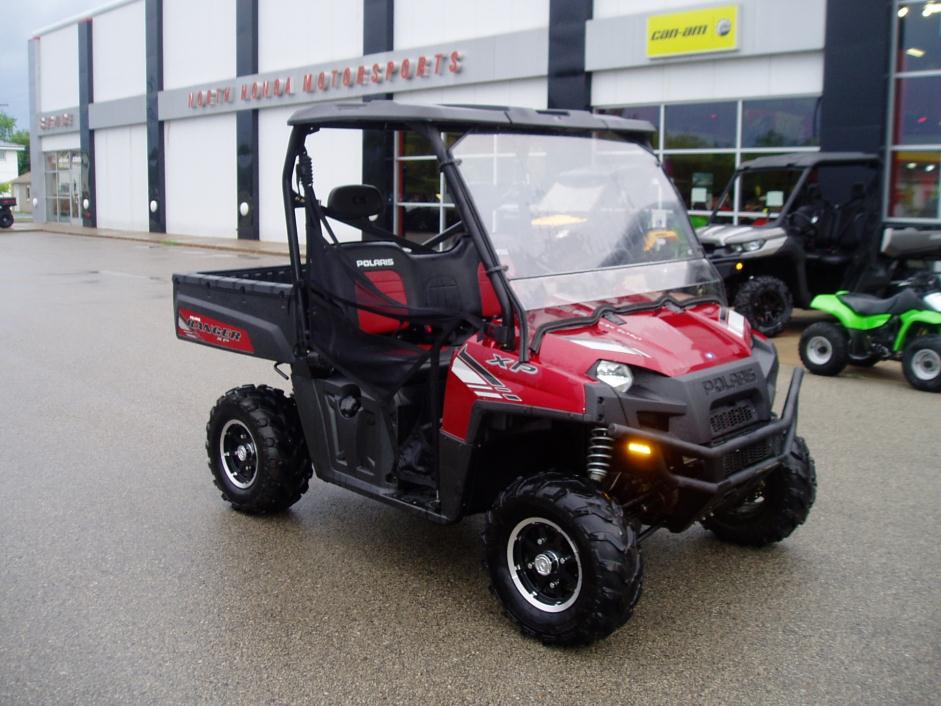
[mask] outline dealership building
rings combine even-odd
[[[694,216],[708,213],[737,164],[754,156],[798,151],[847,150],[877,153],[885,164],[881,187],[884,218],[906,224],[941,225],[941,2],[922,0],[742,0],[720,3],[689,0],[344,0],[122,0],[38,31],[29,44],[31,103],[32,194],[35,220],[124,230],[285,241],[280,179],[292,112],[316,102],[392,98],[405,102],[525,106],[538,109],[585,109],[647,119],[657,128],[652,144]],[[387,186],[389,222],[401,233],[447,224],[452,207],[433,159],[421,145],[405,139],[378,141],[355,131],[325,130],[310,139],[318,194],[340,184],[369,183]]]

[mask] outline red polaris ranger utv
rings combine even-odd
[[[638,543],[659,527],[679,533],[698,521],[725,541],[759,546],[785,539],[807,516],[815,496],[815,467],[796,428],[801,370],[795,371],[779,414],[772,411],[778,367],[775,349],[726,306],[721,280],[702,252],[680,200],[647,145],[650,124],[580,112],[408,105],[379,101],[315,106],[296,113],[282,179],[291,265],[173,276],[177,337],[290,365],[293,397],[266,386],[241,386],[222,395],[209,417],[207,447],[211,472],[223,498],[244,513],[284,511],[302,496],[312,475],[443,524],[486,511],[483,548],[493,587],[507,614],[527,634],[553,644],[587,643],[610,634],[628,619],[641,592],[642,562]],[[420,237],[408,212],[387,228],[382,214],[389,197],[373,185],[339,186],[319,201],[306,139],[322,128],[356,128],[424,147],[435,159],[426,161],[443,215],[436,231]],[[304,211],[306,251],[299,246],[295,209]]]

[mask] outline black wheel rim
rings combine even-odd
[[[559,525],[545,518],[531,517],[520,521],[509,535],[507,546],[507,564],[513,584],[519,593],[529,604],[542,611],[552,613],[561,612],[574,604],[580,594],[582,585],[582,568],[578,550],[571,538]]]
[[[733,522],[741,522],[750,520],[754,518],[762,512],[767,501],[766,494],[766,482],[762,481],[753,492],[746,496],[741,503],[731,508],[721,511],[718,515],[721,520]]]
[[[756,322],[763,327],[770,327],[778,324],[784,313],[785,307],[785,303],[779,293],[772,291],[766,291],[759,294],[755,299],[752,309]]]
[[[219,447],[220,459],[223,470],[228,480],[236,487],[243,490],[251,486],[255,479],[258,465],[256,445],[252,436],[248,429],[241,421],[234,419],[226,422],[220,434]]]

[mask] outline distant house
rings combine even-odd
[[[0,141],[0,184],[5,184],[19,177],[18,157],[18,153],[26,149],[21,145]]]
[[[26,172],[11,181],[12,194],[17,200],[16,211],[26,213],[32,213],[33,207],[32,203],[31,184],[31,172]]]

